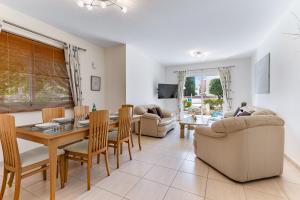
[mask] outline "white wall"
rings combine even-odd
[[[116,112],[120,106],[126,102],[126,46],[124,45],[119,45],[117,46],[104,49],[105,55],[106,77],[106,93],[105,97],[106,103],[106,108],[112,111],[112,112]]]
[[[144,54],[134,47],[130,45],[126,45],[126,102],[132,104],[136,105],[151,104],[162,104],[162,101],[158,100],[157,95],[157,87],[159,82],[164,82],[165,75],[165,71],[163,66],[157,63],[146,55]]]
[[[247,102],[250,106],[252,102],[251,93],[251,58],[245,58],[243,59],[233,59],[214,62],[202,63],[190,65],[176,66],[170,66],[166,67],[166,74],[165,83],[176,84],[178,83],[177,74],[173,72],[179,70],[184,70],[212,68],[231,66],[236,66],[232,70],[232,79],[233,101],[233,109],[239,106],[241,102]],[[164,105],[165,103],[166,108],[174,112],[178,111],[177,110],[177,99],[170,99],[168,100],[164,100]]]
[[[288,156],[300,165],[300,131],[299,120],[300,106],[299,102],[300,96],[299,88],[300,60],[300,37],[296,39],[283,33],[300,33],[300,32],[297,28],[296,18],[292,14],[292,12],[296,13],[300,18],[300,3],[298,2],[291,10],[284,15],[279,23],[270,34],[266,38],[259,48],[258,48],[254,57],[253,58],[253,63],[255,63],[270,52],[271,56],[271,71],[270,82],[271,90],[270,94],[258,95],[253,90],[253,103],[258,106],[271,109],[278,113],[286,122],[286,132],[285,151]]]
[[[90,43],[72,35],[31,17],[23,14],[4,5],[0,4],[0,18],[17,24],[28,28],[44,34],[58,39],[81,47],[87,49],[87,52],[82,52],[80,55],[81,67],[82,79],[83,103],[90,106],[95,102],[97,106],[102,108],[105,107],[104,94],[104,90],[105,86],[102,86],[101,92],[94,92],[90,91],[90,75],[96,75],[101,76],[103,79],[102,83],[105,84],[104,69],[104,53],[103,49],[96,46]],[[28,124],[38,123],[42,121],[41,112],[28,112],[26,113],[17,113],[13,115],[16,117],[16,126]],[[27,141],[19,140],[19,147],[21,152],[27,150],[36,146],[37,145]],[[97,69],[93,69],[91,65],[93,61]],[[72,111],[67,111],[68,116],[72,115]],[[2,160],[2,153],[0,153],[0,160]],[[35,37],[34,34],[30,36]]]

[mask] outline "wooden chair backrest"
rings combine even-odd
[[[119,109],[119,118],[118,137],[117,135],[118,141],[125,139],[129,137],[131,133],[131,129],[132,113],[133,112],[131,107],[124,107]]]
[[[133,117],[134,105],[128,104],[124,104],[120,107],[125,108],[132,108],[132,115]]]
[[[4,165],[7,167],[15,168],[20,167],[20,158],[16,136],[15,120],[14,116],[1,114],[0,117],[0,137],[2,148],[4,161]]]
[[[42,109],[42,115],[43,123],[46,123],[51,121],[55,118],[60,118],[65,117],[65,108],[63,107],[58,107],[54,108],[46,108]]]
[[[109,122],[110,120],[109,115],[109,111],[107,110],[100,110],[95,112],[91,112],[89,115],[89,148],[88,150],[89,154],[94,154],[99,152],[108,146],[108,140]]]
[[[89,115],[89,106],[75,106],[74,109],[74,120],[75,122],[79,120],[82,120]]]

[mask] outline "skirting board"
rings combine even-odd
[[[288,156],[289,155],[284,154],[284,157],[293,165],[299,170],[300,170],[300,165],[294,160]]]

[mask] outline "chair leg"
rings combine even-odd
[[[68,156],[66,155],[64,159],[65,162],[64,167],[65,167],[64,174],[65,178],[64,179],[65,184],[66,183],[68,179]]]
[[[114,155],[116,155],[116,148],[114,146]]]
[[[3,177],[1,191],[0,195],[0,199],[3,199],[4,194],[7,182],[8,170],[4,169]]]
[[[120,150],[120,143],[117,143],[117,153],[116,151],[117,155],[117,170],[119,168],[119,164]]]
[[[106,150],[105,153],[104,157],[105,155],[105,161],[106,165],[107,175],[110,176],[110,172],[108,158],[108,150]]]
[[[14,200],[19,200],[20,193],[21,181],[21,172],[16,172],[15,177],[16,175],[15,182],[15,189],[14,196]]]
[[[131,160],[132,160],[131,149],[130,138],[128,141],[128,148],[130,159]]]
[[[90,190],[91,186],[91,159],[93,158],[89,157],[88,159],[87,166],[87,190]]]
[[[64,188],[65,178],[65,157],[66,156],[62,155],[60,157],[60,174],[61,188],[62,189]]]
[[[123,152],[123,143],[120,143],[120,153],[122,156]]]
[[[47,179],[47,170],[46,169],[42,172],[43,174],[43,180],[46,181]],[[41,166],[44,167],[46,167],[46,165]]]
[[[100,154],[98,154],[97,157],[97,164],[101,163],[100,162]]]
[[[130,136],[130,138],[132,146],[133,147],[134,147],[133,138],[133,133],[131,131]]]
[[[84,162],[81,162],[81,166],[83,166]],[[83,158],[84,157],[80,157],[81,161]]]
[[[14,172],[11,172],[10,178],[8,182],[9,187],[11,188],[12,186],[15,174]]]

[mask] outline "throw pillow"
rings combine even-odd
[[[240,113],[239,112],[238,117],[245,116],[251,116],[252,113],[250,112],[244,111]]]
[[[240,107],[238,107],[234,113],[233,117],[234,115],[234,117],[238,116],[238,115],[240,111]]]
[[[154,114],[158,115],[156,109],[157,108],[148,108],[148,113]]]
[[[160,107],[156,107],[157,115],[161,118],[163,118],[163,113]]]

